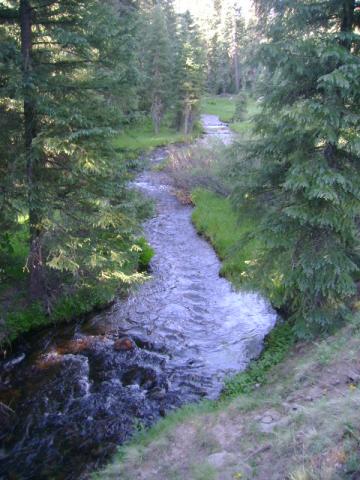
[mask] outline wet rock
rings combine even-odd
[[[122,338],[115,341],[114,345],[114,349],[117,351],[127,351],[134,350],[136,346],[135,342],[131,339],[127,337],[123,338]]]
[[[149,396],[152,400],[161,400],[165,398],[166,394],[166,389],[162,387],[155,387],[150,391]]]
[[[125,372],[122,376],[122,381],[123,385],[127,386],[134,385],[138,385],[144,389],[148,390],[155,387],[157,383],[157,375],[156,371],[148,367],[134,366]]]
[[[24,352],[17,357],[5,363],[4,368],[6,370],[10,369],[22,362],[25,358],[26,356]]]

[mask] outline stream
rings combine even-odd
[[[184,404],[206,398],[218,398],[226,377],[245,368],[249,361],[261,352],[264,337],[274,325],[277,317],[268,302],[255,293],[235,292],[228,281],[219,276],[220,262],[211,246],[197,234],[191,222],[191,207],[180,204],[172,192],[171,179],[163,172],[156,172],[150,168],[136,179],[135,186],[156,202],[156,215],[144,225],[145,234],[156,253],[151,263],[151,278],[126,299],[118,299],[112,306],[100,313],[91,315],[70,325],[52,327],[29,335],[0,366],[0,400],[14,411],[0,410],[0,479],[13,480],[71,480],[88,478],[89,473],[103,464],[115,452],[118,445],[129,439],[136,429],[149,426],[172,410]],[[216,137],[230,144],[232,135],[228,127],[215,116],[203,115],[204,143]],[[160,163],[168,156],[168,150],[159,148],[150,154],[150,165]]]

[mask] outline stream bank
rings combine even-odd
[[[136,429],[151,425],[160,417],[184,404],[204,398],[217,398],[227,376],[245,368],[249,361],[260,353],[264,337],[274,325],[276,316],[268,303],[257,294],[235,292],[228,281],[219,277],[220,262],[210,245],[197,235],[191,221],[192,208],[180,204],[173,194],[170,179],[165,173],[150,169],[139,176],[134,185],[156,202],[157,213],[144,227],[146,236],[156,252],[151,264],[153,278],[126,299],[118,299],[112,307],[72,325],[57,327],[29,336],[24,344],[19,345],[13,357],[1,365],[0,401],[11,406],[14,412],[3,413],[4,425],[0,434],[1,448],[0,478],[73,480],[87,477],[88,473],[103,463]],[[168,153],[166,148],[155,150],[150,156],[150,165],[162,164]],[[219,130],[216,134],[216,119],[211,118],[211,136],[229,136],[225,126],[219,122]],[[204,116],[205,130],[208,122]]]

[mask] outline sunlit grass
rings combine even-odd
[[[205,114],[217,115],[223,122],[228,123],[230,128],[236,133],[242,136],[249,136],[251,133],[253,123],[251,118],[260,111],[260,106],[259,102],[248,95],[246,102],[246,110],[243,121],[234,121],[234,117],[236,108],[236,95],[233,96],[212,96],[204,97],[202,101],[201,112]]]
[[[199,189],[192,193],[192,198],[195,205],[195,209],[193,213],[193,221],[198,231],[208,238],[223,262],[221,273],[238,286],[246,273],[247,265],[255,258],[257,249],[259,245],[255,240],[245,244],[243,240],[244,234],[255,229],[256,219],[240,221],[228,198],[220,196],[212,192],[203,189]]]
[[[12,233],[9,237],[6,246],[4,245],[0,250],[0,256],[2,267],[2,272],[0,286],[0,292],[7,288],[12,284],[22,280],[26,277],[25,266],[29,250],[28,231],[26,223],[27,218],[22,216],[19,220],[19,227],[18,231]]]
[[[232,121],[235,113],[235,106],[236,96],[209,96],[203,98],[201,104],[201,113],[204,114],[217,115],[222,122],[229,123]]]
[[[167,125],[162,126],[159,133],[156,134],[150,121],[146,121],[136,125],[133,125],[127,129],[116,138],[114,142],[115,147],[119,149],[130,150],[144,151],[170,144],[190,142],[197,134],[196,130],[193,135],[185,135],[181,132],[179,132]]]

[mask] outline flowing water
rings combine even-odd
[[[116,301],[109,309],[71,325],[48,329],[30,335],[0,367],[0,401],[11,406],[13,412],[0,407],[1,431],[0,478],[14,480],[38,479],[66,480],[86,478],[88,473],[101,464],[139,427],[150,425],[167,412],[185,403],[219,396],[225,376],[245,368],[249,361],[260,353],[264,337],[275,324],[276,315],[266,301],[256,294],[233,291],[229,282],[219,276],[220,262],[210,245],[197,235],[191,223],[191,207],[180,205],[173,193],[168,175],[149,169],[138,177],[134,185],[156,202],[157,214],[145,224],[146,237],[157,252],[151,264],[152,278],[128,298]],[[228,143],[232,140],[230,130],[214,116],[204,116],[205,138],[218,137]],[[151,155],[150,161],[156,164],[166,158],[167,149],[159,149]]]

